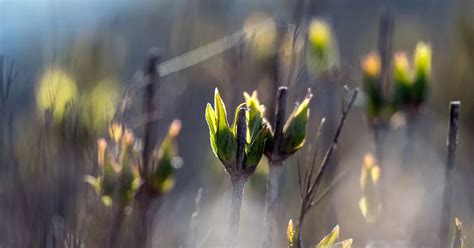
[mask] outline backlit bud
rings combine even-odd
[[[285,125],[283,129],[283,135],[280,146],[280,152],[285,155],[290,155],[294,153],[303,146],[305,141],[307,129],[307,124],[309,116],[309,104],[312,97],[311,91],[309,89],[305,98],[301,104],[295,108],[293,112],[290,116]]]
[[[414,65],[415,75],[420,76],[426,77],[430,74],[431,70],[431,63],[432,51],[430,45],[426,43],[422,42],[418,42],[415,49],[415,52],[413,61]]]
[[[394,71],[395,83],[396,83],[404,85],[408,85],[412,84],[412,82],[410,74],[410,67],[408,59],[406,54],[402,52],[399,52],[395,54],[394,59]]]
[[[380,74],[381,68],[381,64],[380,57],[375,53],[371,53],[364,57],[361,63],[362,71],[363,72],[365,77],[376,78],[378,78]]]

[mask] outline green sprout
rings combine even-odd
[[[109,130],[109,134],[111,141],[109,145],[106,140],[102,138],[98,140],[98,164],[100,169],[100,173],[98,177],[88,176],[85,177],[85,181],[93,187],[105,206],[110,207],[115,201],[121,206],[128,205],[133,198],[140,184],[141,180],[139,173],[137,161],[135,158],[138,154],[134,149],[134,144],[135,140],[133,132],[128,129],[124,129],[121,124],[113,123]]]
[[[431,63],[432,51],[430,46],[423,42],[419,42],[416,46],[412,62],[413,64],[411,67],[405,53],[396,53],[394,59],[394,83],[395,87],[394,96],[394,103],[397,108],[413,107],[416,109],[425,101],[428,89],[428,83],[431,71]]]
[[[173,188],[175,183],[174,174],[176,168],[179,168],[181,159],[177,156],[177,150],[176,139],[180,131],[181,127],[181,122],[178,120],[174,120],[169,127],[167,135],[159,147],[157,152],[156,157],[153,161],[153,167],[150,179],[150,183],[151,193],[154,195],[160,195],[165,193],[169,191]]]
[[[281,135],[281,140],[276,148],[275,145],[277,130],[272,128],[269,124],[268,140],[265,148],[265,154],[272,162],[282,162],[301,148],[305,144],[307,129],[307,124],[309,116],[309,104],[313,95],[309,89],[305,97],[301,103],[296,105],[292,113],[291,113],[284,126]]]
[[[258,164],[262,157],[268,132],[267,124],[263,119],[262,114],[262,106],[258,102],[253,102],[248,99],[248,104],[246,112],[246,120],[247,128],[245,138],[245,143],[243,161],[243,167],[241,168],[237,165],[238,135],[238,114],[245,104],[243,103],[236,108],[236,112],[233,124],[230,126],[227,120],[227,112],[223,101],[219,93],[217,88],[215,89],[214,108],[208,103],[205,114],[210,133],[210,141],[213,152],[220,160],[224,166],[226,171],[232,177],[241,175],[238,174],[244,174],[247,176],[254,172]]]
[[[205,113],[206,120],[210,131],[210,141],[213,152],[220,160],[224,166],[226,172],[230,175],[232,186],[232,201],[228,233],[227,247],[235,247],[237,244],[237,236],[240,218],[240,211],[242,200],[244,186],[249,176],[255,172],[256,168],[264,153],[265,142],[267,138],[268,128],[266,123],[263,119],[263,108],[256,99],[256,93],[254,98],[246,95],[247,104],[243,103],[236,108],[234,121],[231,127],[227,120],[227,113],[224,103],[216,87],[214,98],[214,108],[208,103]]]
[[[331,232],[322,238],[315,248],[337,248],[335,247],[342,248],[350,248],[352,244],[353,240],[352,239],[348,239],[338,242],[339,238],[339,232],[340,230],[339,225],[336,225]],[[290,219],[287,229],[287,237],[289,248],[297,248],[302,246],[302,244],[298,244],[297,237],[298,237],[297,232],[299,232],[298,227],[293,225],[293,221]]]

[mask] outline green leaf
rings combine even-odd
[[[266,126],[267,125],[263,125],[261,129],[255,138],[249,146],[248,148],[247,159],[246,161],[248,166],[257,166],[261,159],[263,155],[268,130]]]
[[[308,96],[299,106],[297,106],[285,125],[283,131],[283,135],[280,147],[281,152],[285,154],[292,154],[302,147],[304,143],[306,136],[307,123],[309,115],[309,103],[312,96]]]
[[[217,130],[218,132],[228,127],[229,127],[228,120],[227,122],[227,117],[226,108],[224,103],[221,97],[217,88],[216,87],[215,91],[214,108],[216,112],[217,120]]]
[[[217,118],[215,113],[210,104],[207,104],[205,112],[206,121],[208,125],[209,128],[210,138],[211,147],[214,154],[217,156],[217,153],[218,149],[216,145],[217,125]]]
[[[237,142],[235,137],[230,128],[227,127],[219,131],[217,138],[217,142],[216,144],[218,148],[218,158],[225,163],[230,163],[235,160],[237,149]]]
[[[235,110],[234,114],[234,118],[232,126],[232,132],[234,135],[235,137],[237,134],[237,123],[238,113],[241,107],[245,106],[245,103],[242,103],[238,105]]]
[[[339,227],[340,226],[336,225],[333,230],[320,241],[316,247],[317,248],[331,248],[335,243],[339,237]]]

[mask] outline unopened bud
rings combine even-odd
[[[399,52],[395,54],[394,59],[394,73],[395,83],[407,86],[412,84],[412,81],[410,75],[410,67],[408,59],[406,54],[402,52]]]
[[[365,77],[372,78],[378,78],[380,74],[381,68],[381,64],[380,57],[375,53],[371,53],[362,59],[361,66]]]
[[[303,146],[305,141],[307,129],[307,124],[309,116],[309,105],[312,95],[309,90],[307,95],[301,104],[297,106],[287,121],[283,130],[283,135],[280,146],[280,152],[285,155],[291,155]]]
[[[418,77],[423,76],[421,77],[426,77],[430,75],[431,69],[431,63],[432,51],[430,46],[426,43],[422,42],[418,42],[415,49],[414,60],[414,66],[415,74]]]

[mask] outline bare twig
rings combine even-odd
[[[159,73],[156,66],[159,62],[160,58],[156,52],[152,51],[151,53],[145,69],[145,74],[148,79],[151,83],[147,85],[145,90],[144,113],[154,113],[157,111],[158,107],[156,103],[159,85],[156,83],[159,79]],[[151,162],[151,158],[153,150],[158,140],[157,128],[156,127],[157,123],[154,121],[150,121],[145,125],[144,136],[143,134],[144,140],[143,155],[143,160],[142,177],[146,176],[148,172],[148,167]]]
[[[451,212],[452,188],[452,172],[454,167],[455,161],[455,154],[457,145],[458,131],[458,126],[460,107],[461,103],[458,101],[451,101],[450,104],[450,113],[449,130],[447,144],[447,155],[445,173],[445,185],[443,194],[441,215],[440,240],[440,248],[448,247],[449,237],[448,239],[449,233],[451,220],[450,216]]]
[[[340,120],[339,124],[334,135],[330,146],[327,150],[318,170],[314,176],[314,180],[312,175],[313,173],[313,169],[315,166],[315,157],[310,167],[310,168],[305,171],[305,177],[309,180],[301,185],[305,187],[302,191],[304,192],[302,200],[298,222],[297,243],[297,247],[302,248],[301,231],[305,217],[308,211],[316,204],[326,195],[327,195],[333,186],[339,182],[341,178],[346,174],[344,173],[335,178],[331,184],[318,196],[316,196],[316,193],[321,180],[333,152],[337,147],[338,141],[347,116],[351,109],[357,97],[358,93],[358,89],[355,89],[347,106],[343,109]],[[321,131],[320,127],[318,131],[317,137],[319,137]],[[324,121],[321,122],[323,125]]]

